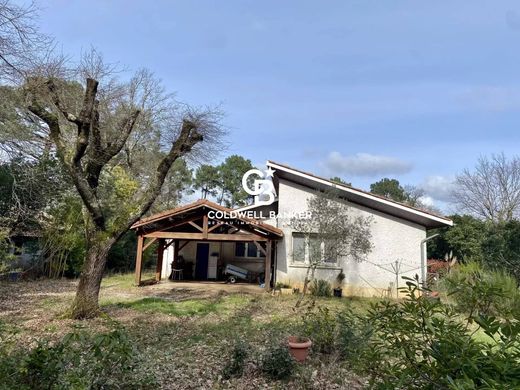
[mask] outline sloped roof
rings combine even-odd
[[[276,171],[274,175],[275,180],[279,178],[283,179],[315,189],[319,189],[334,188],[341,191],[342,195],[349,201],[384,213],[404,219],[429,228],[434,228],[448,226],[453,226],[452,220],[442,216],[398,202],[383,197],[372,193],[323,178],[313,174],[293,168],[283,164],[268,160],[266,165]]]
[[[239,211],[231,209],[205,199],[202,199],[179,207],[154,214],[148,217],[143,218],[132,225],[131,229],[143,228],[144,227],[151,224],[174,217],[178,217],[184,214],[198,209],[207,208],[216,211],[220,211],[228,214],[233,212],[233,215],[237,215],[235,219],[243,222],[247,224],[254,224],[255,229],[259,229],[279,237],[283,237],[283,231],[271,225],[252,218],[248,218],[239,214]]]

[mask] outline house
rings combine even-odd
[[[344,203],[352,215],[371,216],[372,250],[361,263],[348,258],[337,259],[322,263],[316,271],[315,277],[333,282],[341,271],[346,275],[342,286],[347,294],[366,296],[382,296],[391,294],[397,288],[402,276],[426,275],[426,239],[428,230],[452,225],[452,220],[421,210],[275,162],[268,161],[267,166],[276,196],[273,201],[264,201],[258,196],[254,205],[232,210],[206,200],[202,200],[142,219],[133,226],[138,236],[138,249],[136,265],[136,283],[141,283],[141,256],[143,249],[158,239],[159,244],[156,280],[172,276],[172,262],[175,278],[192,278],[197,280],[222,279],[226,266],[234,266],[247,271],[246,280],[265,284],[267,290],[277,282],[283,282],[295,287],[301,287],[309,265],[304,256],[296,255],[295,247],[302,247],[301,234],[291,227],[289,216],[302,215],[306,212],[308,199],[318,193],[334,188],[339,195],[338,202]]]

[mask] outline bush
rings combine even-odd
[[[515,313],[520,314],[520,294],[517,283],[515,278],[503,271],[488,270],[484,268],[478,263],[474,263],[463,264],[450,272],[439,284],[440,289],[445,291],[454,302],[458,311],[463,313],[467,313],[470,317],[474,314],[496,315],[505,318],[511,318],[515,316]]]
[[[384,389],[518,389],[520,385],[520,321],[504,321],[482,314],[473,316],[464,321],[451,307],[429,297],[421,291],[419,281],[406,278],[407,287],[403,289],[406,293],[406,298],[401,302],[392,302],[386,301],[374,304],[364,319],[364,329],[370,328],[370,336],[359,360],[364,374],[369,376],[372,387]],[[474,321],[494,342],[488,343],[477,341],[473,336],[474,330],[469,327]]]
[[[295,369],[296,363],[292,356],[291,356],[287,345],[283,344],[276,344],[269,347],[262,357],[261,366],[263,372],[273,379],[284,379],[290,377]]]
[[[337,328],[337,340],[336,347],[342,359],[348,360],[351,364],[355,364],[363,352],[371,335],[371,327],[364,324],[362,319],[355,315],[349,308],[339,313],[337,319],[338,323]]]
[[[311,295],[319,297],[331,297],[332,295],[332,289],[330,283],[324,280],[313,280],[313,281],[310,287],[310,291]]]
[[[40,341],[36,347],[29,351],[11,350],[1,349],[0,354],[0,365],[4,380],[2,384],[6,388],[33,389],[67,389],[71,388],[86,389],[116,388],[137,389],[156,388],[157,384],[153,376],[145,372],[146,365],[123,329],[117,326],[112,330],[106,333],[91,335],[82,330],[77,330],[64,336],[59,342],[53,344],[48,341]]]
[[[244,368],[246,360],[248,356],[249,345],[241,341],[237,341],[233,347],[230,358],[224,367],[222,373],[223,379],[229,379],[234,376],[238,376],[242,375]]]
[[[284,288],[290,288],[292,287],[288,284],[283,282],[277,282],[275,286],[275,290],[278,290]]]
[[[331,353],[334,347],[336,328],[336,322],[335,318],[327,307],[318,307],[317,310],[310,309],[303,317],[303,333],[306,337],[310,338],[313,344],[311,348],[323,353]]]

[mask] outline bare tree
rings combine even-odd
[[[473,171],[466,169],[456,179],[456,187],[453,194],[454,202],[464,211],[476,216],[496,223],[511,220],[519,215],[520,207],[520,160],[517,156],[509,159],[502,153],[489,157],[480,157]]]
[[[37,58],[45,53],[51,46],[52,40],[40,32],[35,23],[37,16],[37,9],[33,2],[25,6],[16,4],[12,1],[8,0],[0,0],[0,78],[19,78],[23,76],[28,68],[33,66],[37,62]]]
[[[57,156],[74,185],[84,205],[85,233],[87,241],[87,250],[77,292],[72,309],[73,318],[85,318],[97,315],[99,289],[109,250],[131,225],[150,209],[158,196],[173,164],[181,158],[196,159],[219,152],[224,131],[220,125],[221,112],[209,108],[195,109],[176,101],[148,71],[139,71],[128,82],[120,81],[115,77],[113,67],[105,64],[98,53],[91,51],[84,56],[79,66],[71,69],[61,69],[57,67],[39,68],[27,78],[21,88],[9,90],[14,102],[7,116],[11,127],[23,131],[25,140],[44,149],[49,147]],[[11,142],[10,147],[16,149],[21,146]]]
[[[293,248],[293,257],[298,257],[308,264],[302,293],[296,305],[300,305],[307,292],[309,284],[314,280],[316,269],[320,266],[332,263],[337,264],[348,259],[352,259],[356,261],[363,261],[365,255],[371,251],[372,247],[370,226],[372,219],[360,215],[354,216],[350,209],[335,191],[319,193],[308,199],[307,206],[307,218],[296,217],[291,219],[290,225],[295,232],[301,234],[301,245],[297,248]]]

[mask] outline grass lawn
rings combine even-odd
[[[274,342],[280,342],[293,332],[301,317],[301,312],[294,311],[295,296],[274,296],[264,293],[246,293],[207,286],[177,288],[175,283],[168,282],[139,288],[133,287],[133,274],[109,276],[103,280],[100,303],[107,316],[123,325],[137,345],[160,381],[162,388],[231,388],[235,389],[266,388],[308,388],[325,389],[344,388],[353,389],[362,388],[363,381],[350,372],[344,364],[338,362],[333,355],[322,355],[311,353],[309,361],[299,366],[293,378],[288,381],[273,381],[260,374],[254,365],[248,365],[242,377],[223,381],[220,375],[230,350],[236,339],[246,340],[252,345],[255,355]],[[92,333],[106,330],[108,321],[106,317],[87,321],[74,321],[63,317],[73,298],[77,281],[63,280],[42,280],[28,282],[4,283],[0,284],[0,320],[18,328],[21,332],[17,335],[19,344],[33,344],[40,339],[58,339],[78,325],[88,328]],[[360,299],[330,299],[318,299],[317,304],[337,309],[349,306],[356,310],[365,310],[368,301]]]

